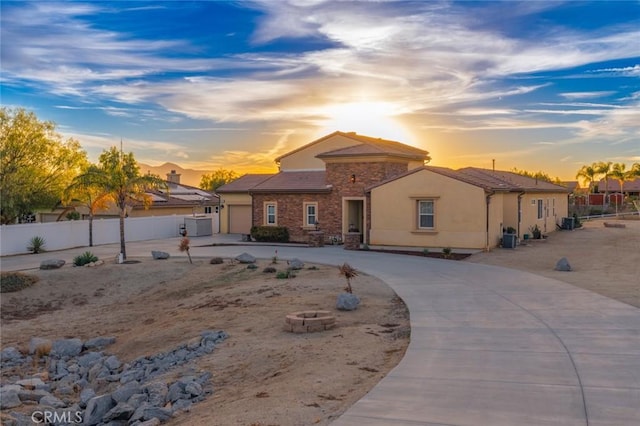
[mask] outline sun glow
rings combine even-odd
[[[364,135],[397,141],[409,144],[414,142],[412,135],[395,117],[403,113],[396,105],[386,102],[351,102],[353,103],[334,104],[323,107],[317,114],[324,118],[318,120],[319,129],[316,136],[320,137],[335,131],[354,132]]]

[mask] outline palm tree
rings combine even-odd
[[[96,165],[89,165],[87,169],[82,174],[77,176],[68,187],[64,190],[63,203],[68,204],[74,201],[87,208],[89,213],[89,246],[93,247],[93,219],[98,211],[108,209],[109,203],[112,199],[110,194],[106,193],[102,188],[95,186],[91,180],[91,176],[101,172]]]
[[[581,178],[587,180],[588,184],[587,205],[589,204],[589,194],[591,193],[593,184],[598,173],[594,162],[591,166],[583,165],[576,174],[576,178],[579,179]]]
[[[602,208],[602,212],[604,215],[605,201],[608,195],[608,181],[611,176],[612,168],[612,162],[599,162],[596,166],[596,172],[602,175],[605,181],[605,193],[603,199]]]
[[[124,220],[127,215],[127,208],[141,202],[146,209],[152,204],[152,197],[147,193],[148,190],[167,186],[165,181],[154,175],[141,175],[136,161],[132,153],[124,154],[114,146],[108,150],[103,152],[99,158],[99,165],[91,168],[77,178],[78,181],[102,194],[115,204],[119,208],[120,230],[120,246],[123,259],[126,259],[125,235]]]
[[[624,183],[626,180],[630,180],[630,176],[629,171],[625,171],[626,167],[625,163],[615,163],[612,167],[611,173],[611,177],[618,181],[620,186],[620,191],[624,201]],[[618,208],[618,204],[616,201],[616,215]]]

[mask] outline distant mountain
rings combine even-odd
[[[158,166],[152,166],[142,163],[138,163],[141,173],[145,174],[149,173],[159,175],[162,179],[166,179],[168,173],[169,173],[173,170],[180,175],[180,183],[193,186],[198,187],[203,174],[208,174],[212,173],[212,170],[204,170],[186,169],[174,163],[168,162]]]

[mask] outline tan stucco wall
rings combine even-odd
[[[455,248],[484,248],[486,244],[486,202],[485,193],[483,189],[425,170],[423,170],[371,190],[371,229],[370,244],[375,245],[408,246],[428,248],[450,247]],[[417,231],[417,199],[435,197],[435,231]],[[502,212],[502,198],[497,196],[490,206],[495,215]],[[494,224],[492,233],[497,234],[498,224]]]
[[[311,145],[280,159],[280,171],[291,170],[306,170],[310,169],[325,170],[325,163],[321,159],[315,158],[316,155],[339,149],[361,144],[360,142],[340,135],[336,135],[318,143]]]
[[[141,208],[135,208],[129,213],[128,217],[148,217],[157,216],[180,215],[189,215],[194,214],[194,209],[191,207],[168,207],[164,208],[151,208],[147,209]],[[195,208],[195,214],[204,214],[204,207],[199,206]]]
[[[229,227],[230,223],[229,216],[229,205],[252,205],[252,200],[251,196],[247,193],[227,193],[223,194],[220,194],[224,208],[220,209],[220,233],[229,233]]]
[[[523,196],[522,203],[522,220],[520,228],[520,238],[526,233],[531,234],[530,228],[537,224],[544,234],[550,233],[556,231],[556,224],[561,224],[562,218],[568,216],[568,198],[566,193],[528,193]],[[532,205],[532,200],[538,200],[543,199],[543,219],[537,219],[537,203]]]

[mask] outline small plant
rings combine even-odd
[[[361,250],[365,251],[369,251],[370,249],[370,248],[368,244],[364,243],[361,248]]]
[[[187,237],[185,232],[185,235],[181,240],[179,247],[179,250],[182,252],[186,251],[188,256],[189,261],[192,265],[192,259],[190,255],[190,241],[188,237]]]
[[[83,266],[90,263],[98,261],[98,257],[89,251],[77,256],[73,259],[73,262],[74,266]]]
[[[258,269],[258,266],[255,264],[249,264],[246,269],[253,270]]]
[[[275,273],[277,271],[276,268],[270,266],[263,268],[263,273]]]
[[[220,257],[214,257],[210,260],[210,264],[223,264],[224,262],[224,260]]]
[[[270,263],[274,264],[277,264],[278,262],[278,254],[277,249],[275,249],[275,253],[273,257],[272,258],[272,262]]]
[[[428,248],[424,248],[422,251],[422,252],[424,256],[428,256],[429,254],[429,250]]]
[[[540,229],[536,223],[534,226],[530,227],[530,229],[533,239],[541,239],[542,234]]]
[[[278,271],[276,274],[276,278],[279,279],[286,279],[295,278],[296,275],[295,274],[292,270],[288,269],[284,271]]]
[[[347,284],[347,287],[345,287],[345,291],[352,294],[351,279],[352,279],[358,276],[358,271],[347,263],[344,263],[339,269],[339,271],[340,275],[344,276],[346,280]]]
[[[573,214],[574,222],[574,228],[576,229],[582,227],[582,224],[579,217],[578,217],[577,213],[575,213]]]
[[[442,249],[443,256],[445,259],[449,259],[450,258],[452,253],[452,249],[450,247],[446,247]]]
[[[316,266],[314,265],[307,268],[309,270],[318,270],[320,269]]]
[[[45,251],[44,247],[46,244],[46,242],[44,238],[39,236],[35,236],[30,239],[29,244],[27,247],[28,250],[34,254],[40,253]]]
[[[33,359],[33,367],[37,367],[40,362],[40,359],[44,358],[49,356],[52,349],[52,342],[46,342],[38,345],[35,348]]]
[[[0,293],[4,293],[13,292],[19,291],[32,285],[40,279],[36,276],[29,275],[18,272],[4,272],[0,274]]]
[[[517,230],[513,227],[510,226],[506,228],[506,232],[504,233],[511,234],[516,234]]]

